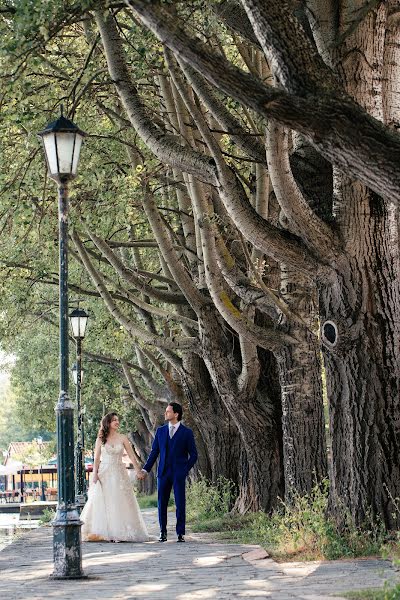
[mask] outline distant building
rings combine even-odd
[[[30,441],[32,442],[27,441],[21,442],[11,442],[8,447],[4,460],[3,465],[6,466],[12,466],[12,463],[19,462],[18,459],[16,462],[16,457],[23,455],[36,440]],[[49,447],[50,443],[43,441],[40,445],[44,448]]]
[[[36,440],[32,441],[16,442],[11,442],[8,447],[7,451],[3,453],[4,457],[3,464],[0,468],[0,490],[4,492],[21,492],[21,490],[26,493],[32,490],[39,490],[43,486],[44,489],[57,487],[57,470],[55,465],[48,465],[46,460],[44,464],[34,466],[23,464],[21,458],[27,453],[29,449]],[[43,449],[48,448],[51,443],[42,441],[40,445]]]

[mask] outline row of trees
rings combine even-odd
[[[238,484],[238,510],[271,510],[280,498],[306,493],[328,473],[322,378],[324,368],[329,409],[331,505],[346,507],[360,524],[369,510],[391,529],[399,523],[393,500],[400,495],[399,444],[399,224],[397,203],[400,196],[398,118],[398,2],[241,0],[168,2],[131,0],[91,5],[85,2],[15,2],[2,8],[2,116],[2,270],[3,340],[44,323],[53,329],[56,310],[56,191],[46,182],[35,132],[56,113],[60,100],[89,136],[71,202],[71,294],[85,299],[96,318],[96,335],[87,346],[87,358],[111,369],[123,384],[125,406],[136,406],[135,449],[144,458],[167,401],[185,402],[200,446],[200,470],[213,480],[222,475]]]

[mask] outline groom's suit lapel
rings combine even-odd
[[[178,436],[178,437],[183,434],[185,427],[181,424],[175,432],[175,433],[172,439],[176,441],[176,437]]]

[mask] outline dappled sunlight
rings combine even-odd
[[[126,587],[126,594],[134,594],[139,597],[142,596],[146,596],[150,593],[164,592],[169,586],[169,584],[159,583],[141,583],[134,586]]]
[[[214,566],[223,562],[227,559],[226,555],[218,555],[214,556],[210,555],[209,556],[197,557],[193,560],[193,565],[202,567],[213,566]]]
[[[272,595],[272,592],[268,592],[264,590],[245,590],[241,592],[236,593],[238,597],[244,597],[248,598],[253,597],[260,597],[264,598]]]
[[[310,575],[315,571],[321,566],[321,562],[313,561],[315,562],[301,563],[288,563],[280,564],[281,569],[288,575],[299,577],[306,577]]]
[[[127,562],[131,563],[136,562],[147,560],[152,557],[157,556],[158,552],[152,551],[154,552],[144,552],[121,554],[115,554],[111,556],[107,556],[101,555],[91,556],[85,555],[83,561],[84,565],[96,565],[105,564],[109,565],[113,563],[119,564]]]
[[[197,590],[177,595],[175,600],[198,600],[202,599],[203,600],[207,599],[218,598],[218,595],[222,589],[218,588],[204,588],[206,589]]]
[[[47,578],[53,569],[53,565],[46,561],[46,563],[43,567],[34,569],[30,568],[28,569],[24,568],[24,577],[23,575],[24,582],[29,581],[35,581],[40,578]],[[18,582],[21,581],[21,569],[19,564],[15,570],[7,570],[7,580],[11,582],[12,581]]]
[[[248,579],[243,581],[244,590],[238,592],[238,597],[262,597],[271,596],[274,590],[272,585],[269,581],[265,579],[259,580],[252,580]]]
[[[248,579],[243,581],[243,583],[246,587],[253,588],[260,588],[264,589],[272,587],[270,582],[266,579],[254,580]]]

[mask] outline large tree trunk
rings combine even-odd
[[[316,292],[311,285],[311,281],[283,265],[281,291],[286,302],[304,322],[304,327],[293,323],[290,328],[290,334],[299,339],[298,343],[284,347],[277,354],[282,395],[282,417],[285,484],[285,500],[291,503],[297,495],[309,494],[311,489],[327,475],[327,455],[322,387],[322,371],[320,355],[320,344],[317,336],[316,315]]]
[[[400,323],[398,318],[400,307],[398,252],[389,233],[398,234],[391,207],[361,184],[342,179],[342,191],[358,217],[353,221],[357,226],[350,232],[348,247],[349,259],[338,274],[336,280],[321,293],[321,319],[331,423],[333,472],[332,497],[338,508],[342,504],[350,510],[357,523],[364,521],[370,508],[373,515],[382,518],[388,528],[400,525],[399,513],[395,511],[393,501],[400,496],[400,406],[399,387],[400,365]]]
[[[271,445],[271,449],[267,454],[270,458],[265,465],[266,469],[269,465],[271,470],[262,477],[270,481],[267,490],[270,498],[269,507],[264,508],[269,511],[275,508],[278,498],[284,498],[284,479],[283,456],[281,392],[279,383],[277,363],[272,353],[258,348],[258,353],[261,366],[260,377],[256,391],[257,399],[261,404],[271,408],[270,418],[275,425],[272,438],[270,432],[267,439]],[[260,504],[257,499],[257,489],[253,484],[254,473],[253,464],[249,460],[244,443],[241,448],[240,469],[240,492],[235,505],[235,510],[243,514],[249,511],[255,511],[260,509]]]
[[[195,422],[207,455],[207,463],[199,464],[198,471],[215,483],[220,476],[228,479],[238,485],[239,451],[239,433],[233,421],[212,384],[209,374],[202,358],[196,355],[187,353],[183,359],[183,371],[182,382],[191,416]]]
[[[136,451],[142,463],[145,463],[150,450],[151,449],[152,437],[149,432],[144,423],[139,423],[138,430],[130,433],[130,437]],[[156,477],[153,471],[143,480],[139,480],[137,483],[139,491],[147,495],[153,494],[156,490]]]
[[[400,514],[394,510],[394,499],[400,496],[400,400],[399,396],[400,358],[399,352],[400,332],[399,312],[400,308],[398,245],[398,227],[392,206],[362,184],[340,173],[335,173],[334,200],[334,214],[338,230],[343,240],[347,257],[337,268],[337,277],[323,289],[320,297],[322,333],[327,380],[332,438],[332,499],[338,509],[343,505],[349,510],[357,523],[363,523],[370,512],[391,528],[400,524]],[[370,11],[352,34],[346,36],[341,50],[338,69],[346,90],[375,117],[383,119],[382,74],[386,16],[386,5],[382,2],[377,9]],[[342,33],[346,32],[354,17],[350,7],[343,6],[341,18]],[[398,76],[396,71],[390,74]]]
[[[239,391],[237,383],[237,373],[232,362],[234,351],[234,337],[222,329],[218,319],[205,315],[201,322],[200,332],[202,343],[204,361],[214,385],[239,432],[248,465],[248,477],[240,482],[247,487],[241,489],[242,503],[240,509],[245,510],[260,510],[269,511],[275,507],[279,496],[283,494],[282,477],[280,403],[274,396],[267,393],[266,388],[269,382],[260,378],[261,388],[257,389],[252,397]],[[277,378],[275,370],[275,381],[272,377],[273,385]],[[272,369],[267,372],[271,377]]]

